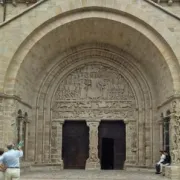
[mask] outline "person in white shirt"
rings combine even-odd
[[[156,164],[156,174],[160,174],[162,170],[162,164],[165,162],[166,156],[164,152],[165,151],[160,151],[161,155],[160,159]]]
[[[5,172],[5,180],[19,180],[20,176],[20,162],[19,162],[21,157],[23,156],[23,152],[19,146],[17,151],[16,149],[15,151],[14,146],[14,144],[9,144],[7,147],[8,151],[3,154],[0,158],[0,163],[4,164],[7,168]]]

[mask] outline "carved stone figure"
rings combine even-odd
[[[172,144],[171,151],[172,159],[173,163],[180,163],[180,149],[179,151],[180,147],[180,116],[175,113],[173,114],[172,114],[170,122],[171,126],[170,126],[171,128],[171,132],[170,130],[171,134],[172,142],[171,146]],[[176,110],[175,112],[177,112]]]
[[[104,118],[125,118],[134,116],[135,102],[135,98],[131,89],[128,83],[122,75],[117,72],[117,70],[106,65],[98,64],[87,64],[75,70],[66,76],[66,78],[62,80],[60,85],[56,93],[55,92],[54,102],[52,107],[53,111],[53,119],[78,118],[85,118],[92,117],[101,119]]]
[[[89,146],[89,159],[88,157],[87,163],[99,163],[98,152],[98,130],[99,122],[87,122],[87,124],[89,127],[89,143],[90,141]]]

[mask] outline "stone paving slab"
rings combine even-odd
[[[151,172],[146,172],[122,171],[91,171],[71,170],[62,170],[64,171],[40,172],[30,172],[22,174],[21,179],[22,180],[50,180],[54,179],[63,180],[169,180],[161,175],[157,175]]]

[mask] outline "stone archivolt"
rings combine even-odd
[[[84,120],[98,122],[103,119],[121,120],[125,120],[127,130],[126,133],[127,140],[126,151],[126,160],[127,164],[136,164],[143,165],[152,163],[150,158],[152,152],[148,150],[152,147],[151,141],[146,142],[146,137],[151,138],[152,134],[151,119],[153,115],[151,114],[152,100],[148,84],[139,66],[134,59],[124,52],[122,51],[110,51],[103,50],[102,45],[100,47],[92,45],[88,47],[74,48],[77,50],[72,50],[61,55],[56,63],[51,68],[41,84],[37,100],[37,105],[38,109],[36,112],[36,132],[40,135],[36,136],[36,162],[47,162],[56,163],[62,162],[60,152],[62,139],[58,139],[62,131],[62,126],[57,128],[58,121],[82,119]],[[92,153],[88,161],[91,162],[96,156]],[[43,157],[40,151],[43,151],[46,156],[52,158],[50,159]],[[92,145],[90,153],[93,152],[97,148]],[[37,143],[40,139],[43,139],[42,145]],[[149,130],[145,132],[145,127]],[[51,145],[49,149],[45,148]],[[52,127],[49,131],[49,126]],[[145,147],[148,147],[147,152]],[[59,159],[58,162],[54,159]]]

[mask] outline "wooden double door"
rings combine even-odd
[[[126,155],[125,152],[126,152],[125,147],[126,147],[125,142],[125,124],[121,121],[101,121],[98,129],[99,131],[97,139],[98,141],[98,153],[101,164],[101,169],[123,169],[124,164]],[[89,129],[85,121],[65,121],[63,128],[63,137],[62,152],[62,156],[64,163],[64,169],[85,169],[86,161],[89,156]]]

